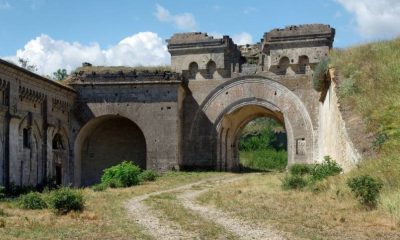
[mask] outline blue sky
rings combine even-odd
[[[165,41],[175,32],[198,31],[207,32],[215,36],[229,35],[238,43],[254,43],[260,40],[264,33],[274,28],[297,24],[320,23],[329,24],[336,29],[335,47],[344,47],[368,41],[396,37],[400,32],[400,0],[282,0],[278,1],[266,0],[250,0],[246,1],[224,0],[215,1],[207,0],[196,1],[180,0],[106,0],[0,0],[0,57],[14,61],[19,57],[27,58],[39,67],[39,74],[47,74],[58,68],[66,68],[70,71],[86,60],[101,65],[149,65],[169,63],[169,56],[165,49]]]

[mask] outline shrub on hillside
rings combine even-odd
[[[347,184],[358,199],[362,205],[366,206],[366,207],[371,209],[376,207],[378,200],[380,191],[383,186],[383,183],[379,180],[375,179],[372,177],[368,175],[362,175],[357,177],[356,177],[349,179],[348,178]]]
[[[56,211],[56,213],[61,214],[65,214],[71,211],[82,211],[84,208],[84,203],[83,194],[77,190],[72,189],[65,187],[63,187],[51,192],[49,199],[49,204],[52,209]]]
[[[324,162],[320,164],[316,164],[313,168],[311,172],[311,176],[312,180],[316,181],[324,179],[328,177],[329,176],[333,176],[341,173],[343,169],[329,156],[325,156],[324,158]]]
[[[289,172],[294,175],[303,175],[310,174],[315,166],[316,165],[306,164],[294,164],[289,168]]]
[[[46,203],[43,199],[41,194],[37,192],[30,192],[30,193],[23,195],[22,194],[19,198],[18,204],[21,208],[26,209],[42,209],[47,208],[47,204]]]
[[[158,173],[152,170],[146,170],[142,172],[141,172],[138,177],[140,182],[153,181],[155,181],[159,175]]]
[[[103,174],[101,178],[101,182],[111,187],[128,187],[134,185],[138,185],[139,181],[140,168],[131,162],[129,161],[124,161],[124,162],[106,169],[105,169]]]
[[[316,65],[316,66],[314,70],[313,79],[313,87],[316,91],[320,92],[324,90],[328,87],[328,83],[326,80],[326,75],[328,71],[329,67],[329,59],[327,58],[323,59]]]
[[[297,175],[287,175],[283,178],[282,183],[282,185],[283,189],[287,190],[292,189],[301,189],[307,186],[307,181],[303,176]]]

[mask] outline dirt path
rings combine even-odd
[[[131,217],[146,230],[146,232],[156,239],[197,239],[194,233],[185,231],[176,223],[166,220],[160,216],[158,212],[152,210],[142,202],[147,198],[164,193],[175,192],[179,192],[177,198],[185,208],[189,209],[203,217],[221,226],[241,239],[266,239],[277,240],[285,239],[275,230],[239,219],[219,210],[209,206],[203,206],[195,202],[196,197],[217,186],[229,183],[241,179],[244,175],[232,177],[220,177],[199,181],[175,188],[151,193],[134,198],[127,202],[128,211]]]

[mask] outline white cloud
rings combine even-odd
[[[5,1],[0,1],[0,10],[6,10],[11,8],[11,6],[9,2]]]
[[[349,12],[355,15],[355,19],[357,26],[358,30],[363,37],[369,38],[373,38],[392,37],[396,36],[400,34],[400,1],[398,0],[335,0],[340,4]]]
[[[252,44],[253,42],[252,37],[249,33],[245,32],[241,32],[241,33],[233,35],[232,38],[235,44],[236,43],[237,45],[241,45]]]
[[[162,22],[168,22],[172,23],[175,27],[181,30],[185,30],[194,31],[198,28],[197,27],[196,21],[192,13],[187,13],[172,15],[168,10],[161,6],[161,5],[157,4],[156,7],[156,12],[155,14],[158,20]]]
[[[145,66],[164,65],[170,63],[170,56],[165,45],[160,37],[156,33],[150,32],[140,32],[122,40],[117,44],[106,49],[102,49],[98,43],[94,43],[87,45],[83,45],[77,42],[72,43],[61,40],[55,40],[48,36],[43,34],[31,40],[25,45],[23,49],[18,50],[15,56],[4,57],[5,59],[17,62],[18,58],[28,59],[31,64],[35,64],[38,68],[38,74],[50,75],[60,68],[64,68],[68,71],[73,70],[84,62],[88,62],[94,65],[115,66],[136,66],[140,65]]]

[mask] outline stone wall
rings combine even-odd
[[[126,76],[122,77],[118,74],[110,74],[107,81],[99,75],[95,77],[79,77],[69,83],[78,93],[79,97],[76,111],[77,121],[74,125],[76,129],[74,152],[74,156],[76,164],[75,171],[75,185],[90,184],[98,180],[103,168],[125,160],[130,160],[135,162],[143,168],[164,171],[178,167],[180,159],[180,126],[182,91],[181,82],[178,76],[167,80],[164,73],[150,74],[146,77],[139,73],[140,77]],[[91,169],[87,168],[87,164],[97,166]],[[86,178],[86,173],[92,175],[93,179]]]
[[[347,170],[359,160],[359,155],[354,150],[339,111],[333,81],[323,103],[319,102],[320,94],[312,88],[312,76],[315,65],[325,57],[332,46],[335,30],[328,25],[315,24],[311,25],[290,26],[283,29],[275,29],[265,34],[261,43],[241,48],[249,55],[241,55],[239,48],[228,36],[213,38],[204,33],[185,33],[175,34],[167,41],[172,60],[172,72],[164,70],[142,70],[126,67],[92,67],[88,64],[77,70],[66,82],[68,86],[64,86],[1,60],[0,61],[0,184],[39,185],[47,178],[54,178],[58,184],[90,185],[99,181],[102,170],[125,160],[133,161],[141,167],[161,171],[181,168],[209,168],[223,170],[236,170],[239,162],[238,143],[241,129],[251,120],[263,116],[272,117],[283,123],[287,133],[289,164],[321,162],[324,155],[330,155]],[[252,61],[244,64],[246,58]]]
[[[1,184],[31,185],[35,186],[42,184],[44,180],[55,177],[55,161],[59,164],[60,180],[63,184],[68,184],[71,179],[71,167],[73,163],[70,150],[71,138],[70,126],[75,96],[75,90],[44,78],[4,61],[0,60],[0,80],[3,84],[1,90],[2,100],[0,117],[2,118],[0,135],[2,152],[0,157],[1,175]],[[56,134],[62,135],[62,148],[56,150],[61,153],[61,158],[55,159],[52,142]]]
[[[329,155],[331,157],[341,165],[346,171],[354,167],[361,158],[361,156],[354,146],[350,138],[346,128],[346,122],[344,121],[341,113],[339,107],[338,99],[336,91],[336,83],[333,77],[331,78],[330,86],[327,92],[324,101],[320,103],[319,112],[318,135],[319,155],[321,159],[325,156]],[[332,70],[330,76],[334,76]]]

